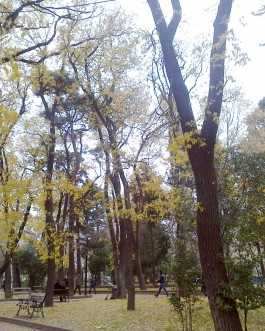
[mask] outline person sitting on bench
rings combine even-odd
[[[66,289],[66,286],[62,285],[59,280],[57,280],[54,286],[54,289]],[[60,296],[60,302],[63,302],[63,298],[64,297]]]

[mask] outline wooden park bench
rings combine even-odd
[[[25,295],[23,296],[27,295],[28,299],[29,297],[31,292],[31,288],[29,287],[16,287],[14,288],[13,289],[13,295]]]
[[[16,315],[17,317],[19,314],[20,310],[27,310],[28,313],[29,314],[31,319],[32,317],[35,312],[37,313],[41,312],[43,317],[45,317],[44,315],[43,308],[46,295],[45,293],[32,293],[28,299],[19,299],[19,301],[17,305],[18,307],[18,311]],[[29,311],[33,310],[32,311],[32,312]]]
[[[53,295],[55,296],[53,297],[58,297],[58,296],[63,298],[66,303],[66,298],[68,302],[69,300],[69,288],[64,288],[66,289],[54,289]]]

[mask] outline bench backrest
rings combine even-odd
[[[30,295],[31,293],[31,288],[29,287],[20,287],[16,288],[13,288],[12,294],[15,295],[26,295],[24,294]]]
[[[54,289],[54,293],[68,293],[69,291],[69,289],[67,288],[63,289]]]
[[[30,301],[34,302],[33,301],[40,303],[38,304],[43,304],[45,299],[46,295],[45,293],[39,294],[33,293],[32,295],[31,293],[30,300]]]

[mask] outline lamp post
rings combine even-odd
[[[85,263],[85,296],[87,296],[87,275],[88,259],[88,238],[86,238],[86,248]]]
[[[87,255],[88,255],[86,251],[85,262],[85,296],[87,296]]]

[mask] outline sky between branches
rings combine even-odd
[[[254,16],[252,12],[256,12],[265,5],[263,0],[234,0],[229,28],[234,30],[237,38],[239,39],[242,50],[247,53],[250,60],[244,67],[240,66],[233,67],[233,74],[237,81],[237,85],[242,85],[242,87],[247,99],[251,100],[256,107],[259,100],[265,96],[264,86],[265,80],[265,46],[259,46],[265,43],[265,15],[261,16]],[[213,28],[213,21],[215,16],[218,0],[180,0],[182,8],[182,18],[181,27],[182,31],[189,31],[190,36],[202,33],[212,36]],[[146,0],[116,0],[115,3],[119,4],[129,13],[136,13],[139,27],[144,28],[153,29],[154,25],[149,7]],[[160,3],[162,7],[169,19],[171,14],[171,0],[161,0]]]

